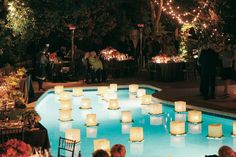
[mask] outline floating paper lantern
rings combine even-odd
[[[233,131],[232,135],[235,136],[236,136],[236,122],[233,122]]]
[[[60,103],[60,109],[63,110],[71,110],[72,106],[72,102],[71,99],[66,99],[68,100],[61,100]]]
[[[67,129],[65,132],[65,138],[68,139],[76,141],[76,143],[80,142],[80,130],[78,129]]]
[[[59,120],[64,121],[71,121],[72,119],[72,110],[59,110]]]
[[[110,84],[110,89],[115,92],[117,92],[117,84]]]
[[[186,102],[184,101],[176,101],[174,102],[175,106],[175,112],[185,112],[186,110]]]
[[[150,125],[154,125],[159,126],[157,125],[162,125],[163,121],[163,117],[161,116],[150,116]]]
[[[119,103],[117,99],[111,99],[110,98],[109,103],[108,109],[112,110],[116,110],[120,108],[119,105]]]
[[[61,92],[59,95],[59,100],[67,100],[71,99],[71,96],[69,92]]]
[[[202,130],[202,124],[197,124],[189,123],[188,126],[188,130],[189,128],[188,132],[191,134],[200,134]]]
[[[91,109],[92,108],[91,105],[91,100],[88,98],[82,98],[81,103],[82,101],[82,106],[79,108],[84,109]]]
[[[139,98],[145,95],[146,95],[146,90],[144,89],[138,89],[137,92],[137,97]]]
[[[148,105],[152,103],[152,96],[150,95],[145,95],[141,97],[141,104],[146,105]]]
[[[87,114],[86,119],[86,126],[97,126],[98,125],[97,121],[96,114]]]
[[[154,115],[161,114],[162,114],[162,104],[152,104],[154,105],[149,105],[149,113],[152,114],[156,114]]]
[[[122,123],[131,123],[132,121],[132,112],[130,111],[122,111],[121,120]]]
[[[63,92],[64,92],[64,86],[55,86],[54,89],[55,94],[59,94]]]
[[[110,141],[106,139],[96,139],[98,140],[94,140],[94,151],[101,149],[106,151],[109,152],[110,150]]]
[[[143,132],[143,128],[141,127],[133,127],[131,128],[130,129],[130,141],[133,142],[142,142],[144,139]]]
[[[86,134],[88,138],[96,138],[97,136],[97,127],[87,127],[86,130]]]
[[[72,91],[73,95],[73,96],[77,96],[77,97],[85,95],[83,93],[83,88],[79,87],[77,88],[73,88],[73,93]]]
[[[213,138],[221,138],[223,136],[222,129],[222,124],[209,124],[208,127],[208,137]]]
[[[122,134],[129,134],[130,133],[130,129],[132,126],[132,124],[128,123],[123,123],[122,126]]]
[[[177,121],[174,121],[170,122],[170,133],[173,135],[181,135],[185,134],[185,122]]]
[[[202,112],[201,111],[191,110],[193,111],[188,111],[188,121],[192,123],[198,123],[202,122]]]
[[[135,84],[130,84],[129,87],[129,92],[132,93],[136,93],[138,91],[139,87],[139,85]]]
[[[97,88],[97,94],[102,96],[107,92],[108,88],[107,86],[100,86],[98,87]]]

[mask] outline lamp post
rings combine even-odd
[[[140,68],[140,69],[145,68],[145,60],[143,59],[143,55],[142,48],[143,50],[142,45],[142,41],[143,43],[142,39],[143,33],[144,24],[137,24],[137,25],[139,29],[139,33],[140,47],[139,52],[140,50],[140,66],[139,64]]]
[[[75,25],[70,24],[69,26],[69,30],[72,32],[71,37],[71,53],[72,65],[73,73],[74,71],[74,34],[76,27]]]

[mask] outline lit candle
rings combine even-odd
[[[55,94],[59,94],[64,91],[64,86],[55,86],[54,89]]]
[[[92,108],[91,105],[91,100],[88,98],[82,98],[81,100],[82,104],[81,109],[91,109]]]
[[[73,93],[72,91],[73,95],[74,96],[75,96],[79,97],[84,95],[83,92],[83,88],[79,87],[75,88],[73,88]]]
[[[144,89],[138,89],[137,92],[137,97],[139,98],[145,95],[146,95],[146,90]]]
[[[233,136],[236,136],[236,122],[233,122],[233,134],[232,132]]]
[[[221,138],[223,136],[222,129],[222,124],[209,124],[208,127],[208,137],[215,138]]]
[[[122,111],[122,116],[121,114],[122,118],[121,119],[122,123],[131,123],[132,121],[132,112],[130,111]]]
[[[94,151],[101,149],[104,150],[108,152],[110,152],[110,141],[106,139],[97,139],[95,140],[94,141]]]
[[[72,119],[72,110],[59,110],[59,120],[64,121],[71,121]]]
[[[115,92],[117,92],[117,84],[110,84],[110,89]]]
[[[79,141],[80,143],[80,130],[78,129],[67,129],[65,132],[65,137],[66,139],[75,140],[77,144]]]
[[[177,121],[174,121],[170,122],[170,133],[173,135],[181,135],[185,134],[185,122]]]
[[[141,127],[133,127],[131,128],[130,129],[130,141],[133,142],[140,142],[144,140],[143,132],[143,128]]]
[[[135,84],[130,84],[129,87],[129,92],[132,93],[136,93],[138,91],[139,85]]]
[[[61,100],[60,103],[60,109],[63,110],[70,110],[72,107],[72,103],[71,99],[67,99],[69,100]]]
[[[157,114],[155,115],[159,114],[162,114],[162,104],[152,104],[154,105],[149,105],[149,113],[152,114]]]
[[[185,112],[186,110],[186,102],[184,101],[176,101],[174,102],[175,104],[175,112]]]
[[[117,99],[111,99],[110,98],[109,103],[108,109],[115,110],[119,109],[119,107],[120,109],[119,104]]]
[[[192,123],[198,123],[202,122],[202,112],[201,111],[191,110],[193,111],[188,111],[188,121]]]
[[[86,134],[88,138],[96,138],[97,136],[97,127],[87,127],[86,130]]]
[[[97,126],[97,121],[96,114],[87,114],[86,119],[86,126]]]
[[[152,96],[150,95],[145,95],[141,97],[141,104],[146,105],[148,105],[152,103]]]
[[[68,92],[61,92],[59,95],[59,100],[66,100],[71,99],[70,93]]]

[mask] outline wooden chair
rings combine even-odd
[[[59,138],[58,151],[58,157],[74,157],[74,154],[76,142],[75,140],[66,139],[66,138],[61,137]]]

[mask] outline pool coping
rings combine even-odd
[[[215,115],[226,118],[228,118],[236,120],[236,116],[235,114],[222,111],[212,109],[201,107],[196,106],[188,104],[186,105],[187,109],[194,110],[199,110],[208,114]],[[174,102],[157,98],[152,95],[152,99],[156,101],[158,101],[162,103],[168,103],[165,105],[174,106]],[[160,92],[163,90],[160,88],[158,88],[154,86],[146,84],[137,84],[142,88],[150,88]],[[55,89],[50,89],[48,90],[40,96],[38,100],[36,101],[35,106],[36,107],[41,100],[50,92],[53,92],[54,90]],[[98,86],[89,86],[85,87],[77,86],[87,90],[96,90]],[[118,85],[118,89],[127,88],[128,88],[128,85]],[[63,89],[70,90],[71,90],[76,87],[71,87],[67,88],[65,88]],[[184,101],[186,100],[181,100]]]

